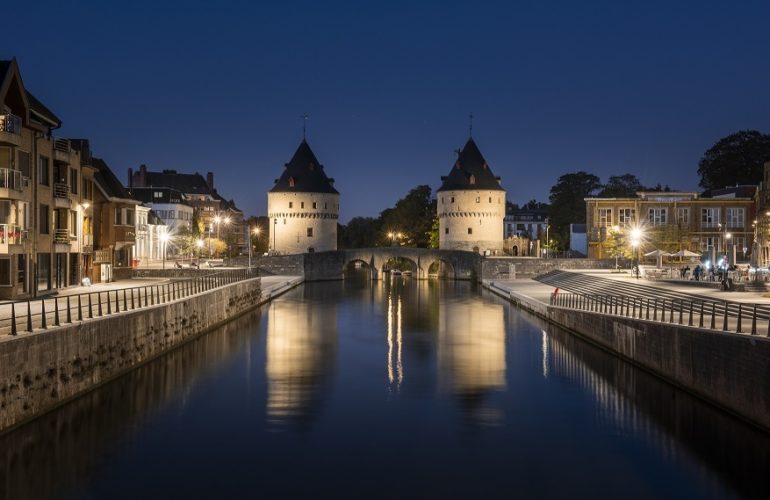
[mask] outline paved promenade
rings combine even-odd
[[[178,281],[184,281],[184,279],[152,278],[137,279],[123,280],[110,283],[101,283],[90,286],[77,286],[60,290],[58,294],[45,296],[47,317],[49,317],[49,327],[53,325],[53,298],[58,298],[62,323],[66,315],[66,303],[67,297],[71,297],[71,318],[77,318],[77,294],[91,294],[94,315],[100,300],[102,304],[102,310],[106,312],[108,297],[112,297],[114,303],[115,292],[119,292],[122,301],[122,290],[137,288],[152,287]],[[261,277],[261,288],[263,300],[267,300],[295,286],[303,281],[301,276],[277,275]],[[11,302],[0,303],[0,342],[11,339]],[[17,327],[21,336],[26,323],[27,300],[15,302],[17,319]],[[29,303],[33,317],[39,317],[41,312],[42,300],[34,300]],[[84,317],[87,300],[84,295],[82,301]]]

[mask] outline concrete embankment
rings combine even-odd
[[[552,288],[529,280],[510,280],[504,282],[484,281],[483,285],[491,291],[599,346],[728,411],[765,429],[770,431],[770,338],[715,331],[700,328],[550,306],[548,300]]]
[[[303,282],[301,277],[279,277],[247,279],[175,301],[24,334],[14,337],[5,337],[0,343],[0,432],[4,432],[104,383],[248,311]]]

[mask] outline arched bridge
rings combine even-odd
[[[481,273],[482,258],[478,253],[463,251],[414,248],[404,247],[378,247],[376,248],[342,250],[304,254],[304,266],[305,276],[307,280],[343,279],[345,271],[357,267],[368,269],[375,280],[381,277],[384,270],[397,259],[404,259],[410,264],[415,277],[423,279],[434,273],[440,276],[452,279],[462,279],[477,280]]]

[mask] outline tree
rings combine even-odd
[[[440,237],[439,232],[440,228],[439,217],[434,217],[433,223],[430,231],[428,235],[428,248],[432,248],[434,249],[439,248],[440,241]]]
[[[339,248],[367,248],[376,246],[378,240],[381,235],[381,224],[378,218],[367,217],[355,217],[349,221],[347,225],[338,226]]]
[[[762,171],[764,162],[770,160],[770,135],[764,134],[754,130],[744,130],[732,134],[721,139],[708,150],[704,154],[699,163],[698,172],[701,178],[700,186],[706,189],[715,189],[738,185],[757,185],[762,179]]]
[[[256,256],[268,251],[270,242],[270,236],[269,232],[270,220],[267,216],[251,216],[245,221],[249,230],[250,238],[252,246],[252,250]]]
[[[607,182],[602,188],[598,195],[599,197],[608,198],[632,198],[637,196],[636,193],[645,189],[635,175],[631,174],[625,174],[618,176],[610,176]]]
[[[399,232],[402,236],[400,244],[404,246],[419,247],[427,247],[429,243],[429,235],[436,212],[436,201],[432,197],[431,187],[427,185],[420,185],[410,190],[405,197],[399,200],[393,208],[384,209],[380,216],[381,228],[383,232],[380,239],[383,244],[390,245],[391,239],[387,236],[387,232]]]
[[[549,222],[551,228],[549,237],[555,241],[559,248],[566,249],[569,243],[569,225],[573,223],[586,223],[586,217],[585,198],[592,196],[602,187],[599,177],[580,170],[579,172],[561,175],[556,184],[550,189],[550,197]]]

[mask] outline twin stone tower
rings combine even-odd
[[[336,250],[340,195],[334,187],[334,179],[329,177],[304,138],[290,161],[286,164],[282,174],[268,194],[268,214],[272,226],[270,232],[270,249],[276,253],[290,254]],[[495,176],[472,138],[470,138],[462,150],[448,175],[442,177],[442,184],[437,193],[437,215],[439,219],[439,249],[471,251],[484,254],[501,254],[503,247],[503,223],[505,214],[506,194],[500,183],[500,178]]]

